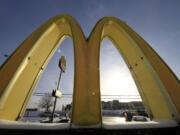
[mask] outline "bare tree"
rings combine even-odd
[[[38,105],[40,108],[45,109],[45,112],[50,112],[50,108],[53,106],[53,96],[52,98],[51,94],[47,93],[49,94],[44,94],[46,95],[42,97]]]

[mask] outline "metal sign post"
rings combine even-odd
[[[53,110],[51,118],[51,121],[49,122],[53,123],[53,121],[56,105],[57,100],[58,96],[60,98],[62,95],[60,91],[59,92],[59,87],[62,74],[62,72],[65,72],[66,66],[66,60],[64,56],[61,56],[60,61],[59,59],[59,64],[58,65],[60,69],[60,73],[58,81],[57,89],[55,90],[53,90],[52,95],[53,96],[55,97],[54,106],[53,105]]]

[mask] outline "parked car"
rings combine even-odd
[[[147,122],[148,121],[147,117],[143,116],[133,116],[132,119],[132,121],[136,121]]]
[[[44,112],[39,115],[41,117],[51,117],[52,116],[52,112]],[[54,117],[59,117],[59,114],[55,113],[54,112]]]
[[[40,119],[40,123],[50,123],[51,121],[49,117],[46,118],[41,120]]]
[[[64,117],[60,119],[59,122],[60,123],[67,123],[71,120],[68,118]]]

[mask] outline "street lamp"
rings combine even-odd
[[[53,123],[53,120],[56,106],[57,98],[58,98],[62,97],[62,93],[60,92],[59,88],[61,77],[63,72],[65,72],[66,66],[66,60],[64,56],[61,56],[60,61],[59,59],[59,64],[58,65],[60,69],[60,73],[58,81],[57,88],[56,90],[53,90],[52,95],[53,96],[55,97],[54,103],[53,110],[51,118],[51,122]]]

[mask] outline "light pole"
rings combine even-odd
[[[58,80],[57,89],[55,90],[53,90],[52,95],[53,96],[55,97],[54,103],[53,110],[51,118],[51,121],[49,122],[53,123],[53,121],[56,105],[57,100],[58,96],[59,98],[63,95],[62,94],[59,89],[61,77],[63,72],[65,72],[66,66],[66,61],[64,56],[61,56],[60,61],[59,59],[59,64],[58,65],[60,69],[59,79]]]

